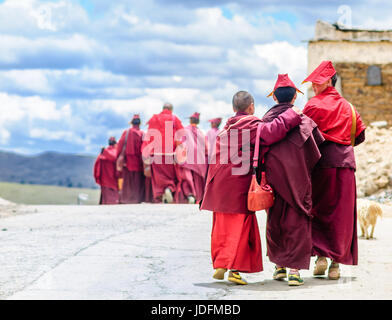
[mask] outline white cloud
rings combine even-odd
[[[70,131],[58,130],[50,130],[43,128],[32,128],[28,131],[31,138],[39,139],[47,141],[65,141],[82,146],[86,146],[90,144],[91,141],[89,137],[82,137],[75,132]]]
[[[13,126],[17,123],[24,122],[24,126],[28,128],[30,124],[37,120],[41,120],[50,122],[53,121],[63,120],[71,117],[72,113],[70,105],[65,105],[59,108],[54,101],[46,100],[37,96],[27,97],[22,97],[13,95],[9,95],[5,93],[0,93],[0,122],[1,132],[0,132],[2,144],[6,144],[10,138],[12,133],[10,131]]]

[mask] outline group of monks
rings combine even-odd
[[[199,116],[197,112],[190,117],[190,125],[185,128],[173,113],[171,104],[165,104],[161,113],[153,116],[148,122],[148,131],[143,135],[139,128],[140,120],[136,115],[132,120],[132,128],[125,130],[117,146],[114,139],[109,139],[109,147],[103,150],[97,161],[95,168],[97,182],[102,186],[102,202],[131,203],[150,201],[189,203],[198,203],[201,210],[212,211],[211,254],[214,271],[213,278],[223,280],[228,270],[228,281],[244,285],[248,283],[239,273],[255,273],[263,270],[260,234],[255,212],[248,209],[247,201],[252,175],[256,174],[259,183],[263,174],[274,193],[274,204],[267,210],[266,230],[267,256],[276,266],[272,278],[278,280],[287,279],[290,286],[301,286],[304,282],[298,270],[309,269],[311,256],[317,256],[313,272],[314,276],[324,276],[328,268],[328,279],[335,280],[340,278],[339,264],[354,265],[358,263],[356,193],[354,147],[365,140],[365,126],[354,106],[342,97],[335,88],[337,74],[331,61],[323,61],[303,82],[311,82],[315,94],[307,103],[302,111],[294,105],[298,93],[302,93],[286,74],[279,74],[274,88],[270,94],[276,103],[261,119],[254,116],[255,108],[254,99],[248,91],[239,91],[232,97],[234,116],[229,118],[223,129],[219,130],[220,119],[210,120],[213,127],[206,138],[197,127]],[[103,174],[110,170],[104,168],[104,161],[111,164],[111,178]],[[117,165],[125,149],[126,163]],[[259,153],[255,155],[256,138],[261,147]],[[118,197],[118,176],[123,180]],[[252,167],[251,159],[257,159],[257,170]],[[144,185],[136,191],[138,185]]]
[[[218,118],[210,119],[211,128],[206,135],[198,127],[200,120],[200,113],[195,112],[189,118],[189,125],[184,127],[181,121],[173,112],[173,105],[169,103],[164,103],[162,112],[153,116],[147,123],[148,127],[147,132],[143,132],[140,128],[141,122],[139,115],[135,114],[129,123],[132,126],[123,132],[117,143],[115,137],[109,137],[108,147],[102,149],[95,162],[94,169],[94,176],[96,181],[101,187],[101,193],[100,204],[132,204],[144,202],[155,203],[159,202],[168,203],[200,203],[203,196],[208,163],[208,158],[216,139],[222,119]]]

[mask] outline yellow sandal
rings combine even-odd
[[[248,284],[246,280],[241,277],[238,271],[230,271],[229,273],[228,280],[237,284],[243,285],[247,285]]]

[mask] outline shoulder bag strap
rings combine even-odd
[[[256,135],[255,147],[253,161],[253,165],[254,171],[258,166],[259,153],[260,147],[260,137],[262,125],[262,123],[261,121],[258,125]]]

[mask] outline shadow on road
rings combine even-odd
[[[237,285],[233,283],[227,281],[206,283],[196,283],[193,285],[200,287],[210,288],[217,289],[232,289],[237,290],[260,291],[282,291],[295,290],[308,289],[313,287],[322,286],[337,286],[342,285],[346,286],[355,281],[356,281],[356,277],[341,277],[338,281],[333,280],[329,280],[325,277],[303,277],[304,281],[303,285],[298,287],[294,287],[288,286],[287,281],[280,281],[269,279],[265,279],[264,281],[256,282],[251,282],[246,285]]]

